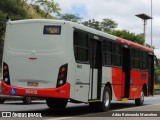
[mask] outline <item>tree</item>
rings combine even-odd
[[[95,20],[96,19],[91,19],[93,20],[86,21],[81,24],[83,24],[88,27],[90,27],[101,31],[100,24],[100,22]]]
[[[77,22],[81,21],[82,17],[79,17],[78,15],[70,13],[65,13],[67,14],[62,14],[60,15],[60,19],[63,20],[75,22]]]
[[[59,16],[60,13],[61,8],[60,10],[59,5],[59,4],[55,2],[52,0],[48,1],[50,0],[37,0],[36,3],[39,3],[43,8],[46,13],[45,18],[46,16],[46,19],[48,14],[53,12],[58,14]]]
[[[35,0],[31,0],[31,1],[26,10],[27,12],[33,3],[34,5]],[[29,0],[24,0],[23,3],[24,6],[24,2],[25,3]]]
[[[110,19],[106,18],[102,20],[102,22],[97,21],[94,19],[87,21],[86,21],[81,24],[85,24],[84,25],[98,30],[109,33],[110,32],[119,25],[114,21]]]
[[[160,84],[160,73],[159,75],[160,71],[160,60],[158,60],[158,64],[156,65],[155,66],[155,82],[156,84]]]
[[[115,28],[117,28],[118,24],[114,21],[110,19],[105,18],[104,20],[103,18],[103,20],[100,24],[102,31],[109,33]]]
[[[116,36],[119,37],[129,40],[133,42],[135,42],[139,44],[142,44],[143,46],[144,42],[144,37],[140,35],[136,35],[135,33],[132,33],[128,31],[124,30],[113,30],[111,33],[111,34]]]

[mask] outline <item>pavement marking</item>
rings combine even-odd
[[[48,120],[62,120],[66,119],[77,118],[75,117],[60,117],[62,118],[57,118],[45,119]]]

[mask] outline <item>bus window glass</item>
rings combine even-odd
[[[111,62],[111,58],[112,54],[111,56],[112,46],[112,42],[108,41],[104,41],[103,44],[103,64],[108,66],[109,65],[113,64]]]
[[[147,61],[148,57],[147,53],[143,51],[142,56],[142,70],[147,70],[148,68],[148,62]]]
[[[141,69],[141,51],[137,49],[132,48],[131,52],[132,58],[132,68],[135,69]]]
[[[87,37],[88,39],[87,35],[88,37],[87,33],[78,31],[75,31],[74,34],[74,50],[75,58],[77,62],[88,62],[88,40]]]
[[[121,65],[121,45],[119,44],[115,44],[114,42],[113,47],[113,60],[112,58],[113,62],[113,65],[116,66],[120,67]]]

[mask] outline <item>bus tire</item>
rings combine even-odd
[[[57,110],[64,110],[66,107],[68,100],[69,99],[65,99],[51,98],[47,98],[46,101],[47,106],[50,108]]]
[[[144,90],[142,90],[141,94],[141,98],[139,98],[135,99],[135,104],[138,106],[142,106],[144,102]]]
[[[5,99],[0,99],[0,104],[3,104],[5,101]]]
[[[32,100],[32,98],[30,97],[24,97],[22,101],[23,101],[24,104],[31,104]]]
[[[105,111],[109,111],[110,107],[111,99],[111,91],[109,87],[107,86],[106,85],[103,92],[103,96],[102,101],[100,107],[100,111],[105,112]]]
[[[92,111],[96,111],[103,112],[109,111],[111,100],[111,92],[109,87],[107,85],[104,89],[103,94],[102,102],[93,102],[89,103],[89,105],[92,110]]]

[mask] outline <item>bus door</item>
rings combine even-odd
[[[149,73],[148,78],[149,76],[148,81],[148,93],[149,95],[153,95],[153,91],[154,79],[154,56],[153,55],[149,55],[149,65],[148,63],[149,67],[149,69],[148,70],[150,71],[148,71]]]
[[[130,61],[131,63],[130,56],[130,50],[127,45],[124,45],[122,49],[122,63],[123,77],[124,82],[122,84],[122,97],[125,98],[129,98],[130,88]]]
[[[90,51],[89,55],[90,63],[90,87],[89,96],[89,100],[100,100],[101,93],[101,89],[102,73],[102,42],[98,40],[94,39],[90,39],[90,48],[89,52]]]

